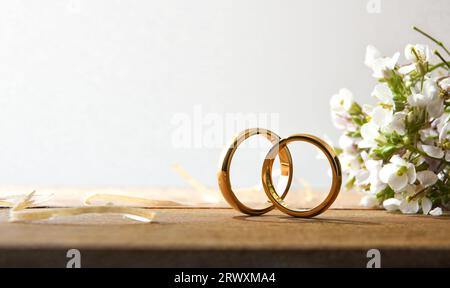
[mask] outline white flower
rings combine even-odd
[[[399,209],[401,202],[401,201],[395,198],[391,198],[384,201],[383,204],[384,209],[391,212],[399,210]]]
[[[395,155],[390,159],[390,163],[385,165],[380,171],[379,177],[382,182],[387,184],[396,192],[401,191],[407,187],[408,183],[411,184],[416,181],[416,174],[415,167],[413,164],[406,161],[399,156]]]
[[[439,207],[438,207],[434,209],[429,212],[430,215],[435,216],[441,216],[442,214],[443,213],[441,208]]]
[[[388,133],[393,133],[394,131],[403,136],[406,132],[406,121],[405,123],[407,114],[403,112],[396,112],[389,118],[388,119],[388,124],[385,126],[384,131]]]
[[[416,107],[426,108],[428,113],[431,118],[436,118],[442,115],[444,111],[443,98],[442,100],[439,96],[437,85],[435,81],[428,79],[423,83],[423,89],[416,87],[413,92],[414,93],[407,98],[408,102],[411,106]],[[420,86],[420,84],[417,85]]]
[[[377,106],[377,107],[373,108],[371,116],[372,120],[362,126],[361,127],[360,132],[363,139],[359,144],[359,148],[372,148],[378,145],[376,140],[380,137],[379,133],[382,127],[388,125],[391,119],[392,112],[381,107]]]
[[[383,132],[392,133],[394,130],[400,134],[405,134],[405,125],[404,121],[405,121],[406,114],[402,112],[398,112],[393,115],[393,111],[385,109],[379,106],[373,109],[372,118],[372,122],[380,128]]]
[[[343,169],[348,174],[350,178],[354,177],[360,170],[361,169],[361,165],[359,159],[357,155],[352,153],[342,153],[339,157],[340,162]]]
[[[424,215],[428,215],[428,214],[430,211],[432,207],[432,203],[430,199],[426,197],[424,197],[421,201],[421,203],[422,211]]]
[[[348,112],[351,108],[354,102],[353,98],[353,94],[348,89],[342,88],[338,94],[333,95],[330,101],[331,114],[334,126],[339,129],[344,130],[353,131],[355,130],[355,126],[351,119],[351,117]]]
[[[416,69],[419,70],[418,66],[419,64],[417,63],[424,63],[429,61],[430,57],[430,50],[428,46],[426,45],[419,44],[413,45],[410,44],[405,47],[405,57],[408,61],[412,62],[412,64],[406,65],[398,69],[399,73],[404,75],[408,74]],[[414,48],[414,53],[413,51]]]
[[[366,65],[373,70],[373,77],[378,78],[382,78],[386,77],[389,71],[394,69],[396,65],[400,55],[398,52],[393,55],[393,57],[382,57],[379,51],[373,46],[369,45],[366,49],[365,62]]]
[[[393,96],[392,92],[386,83],[382,83],[376,85],[371,95],[373,97],[377,98],[382,103],[387,104],[393,106],[394,104]]]
[[[393,111],[385,109],[377,105],[372,111],[371,117],[372,117],[371,121],[361,126],[360,132],[363,139],[358,144],[359,148],[372,148],[377,146],[377,140],[383,139],[379,132],[391,133],[396,132],[401,135],[403,135],[406,133],[405,122],[406,114],[403,112],[398,112],[393,114]]]
[[[333,95],[330,101],[331,110],[337,112],[348,112],[354,103],[353,96],[352,92],[345,88],[341,88],[343,89],[340,89],[338,94]]]
[[[379,177],[379,173],[382,167],[383,161],[381,160],[374,160],[369,158],[367,152],[363,151],[361,154],[362,159],[363,159],[366,170],[362,170],[357,176],[356,181],[357,179],[357,184],[361,185],[365,185],[370,184],[370,194],[374,195],[386,188],[387,185],[381,181]]]
[[[430,58],[430,50],[428,46],[429,45],[417,44],[415,45],[409,44],[405,47],[405,57],[408,61],[416,63],[417,62],[428,62]],[[413,51],[414,48],[414,53]],[[419,58],[416,57],[418,56]]]
[[[367,148],[372,148],[377,146],[379,144],[375,141],[379,135],[379,127],[371,121],[371,122],[367,123],[362,126],[360,130],[361,136],[363,140],[359,141],[358,147],[362,149]]]
[[[372,119],[373,123],[377,125],[379,127],[383,127],[387,125],[389,123],[392,113],[391,111],[381,108],[383,107],[378,106],[374,108],[372,112]]]
[[[445,112],[446,106],[444,101],[450,93],[450,77],[441,67],[428,72],[427,65],[432,68],[430,48],[425,45],[407,45],[404,52],[408,62],[403,65],[398,63],[400,53],[396,53],[391,57],[385,57],[373,46],[367,46],[364,63],[373,70],[373,76],[379,79],[370,96],[377,98],[375,105],[360,105],[355,102],[352,93],[344,88],[331,98],[330,103],[332,118],[336,127],[344,130],[338,142],[343,151],[339,156],[343,170],[351,181],[352,189],[366,193],[359,203],[370,208],[383,206],[388,211],[400,211],[406,214],[422,213],[426,215],[441,215],[444,208],[433,209],[433,203],[430,198],[429,191],[437,191],[433,196],[447,204],[444,193],[440,196],[436,186],[448,177],[448,167],[444,164],[450,162],[450,112]],[[407,99],[395,98],[397,85],[402,89],[407,88]],[[381,203],[379,194],[389,191],[394,194],[391,199],[386,199]],[[386,158],[392,152],[391,148],[395,150],[393,156]]]

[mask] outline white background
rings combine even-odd
[[[411,30],[415,24],[450,44],[450,2],[446,0],[381,0],[381,14],[369,14],[366,8],[367,0],[272,1],[250,0],[197,1],[91,0],[17,1],[0,1],[0,185],[58,185],[176,187],[187,185],[171,169],[172,164],[179,163],[201,182],[213,186],[220,148],[174,149],[171,137],[174,127],[170,121],[177,112],[192,115],[194,105],[199,104],[206,113],[280,113],[279,134],[307,132],[322,136],[326,134],[336,141],[339,134],[331,124],[328,103],[330,97],[342,87],[348,87],[360,102],[372,102],[369,96],[375,82],[363,61],[366,45],[373,44],[388,56],[403,49],[407,43],[429,42]],[[304,173],[313,182],[320,177],[313,167]],[[255,163],[248,163],[247,169],[253,169]]]

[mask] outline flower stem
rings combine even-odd
[[[450,52],[445,46],[442,42],[436,39],[427,33],[415,26],[413,26],[413,29],[423,35],[428,38],[434,42],[439,46],[450,56]]]
[[[429,69],[429,72],[435,71],[434,70],[446,65],[449,66],[450,64],[450,62],[445,62],[445,61],[442,63],[440,63],[433,66]]]
[[[433,53],[440,58],[443,63],[450,69],[450,64],[446,61],[445,60],[441,54],[436,50],[434,50]]]
[[[423,193],[428,189],[428,187],[424,187],[426,188],[422,189],[409,198],[410,202],[412,200],[416,200],[417,197]]]

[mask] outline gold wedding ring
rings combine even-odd
[[[265,208],[259,209],[255,209],[247,206],[238,199],[233,191],[230,179],[230,167],[232,159],[239,145],[247,139],[258,134],[264,136],[275,146],[281,139],[278,135],[271,131],[266,129],[257,128],[253,128],[242,131],[232,141],[229,147],[224,152],[222,159],[222,164],[220,167],[218,174],[218,181],[220,189],[225,199],[232,207],[241,212],[250,215],[256,216],[264,214],[275,208],[273,204]],[[287,147],[281,151],[276,151],[279,156],[281,176],[288,177],[286,187],[283,194],[278,198],[282,199],[287,195],[292,181],[292,173],[293,171],[291,154]]]
[[[263,164],[262,173],[262,181],[265,193],[275,206],[281,211],[289,215],[296,217],[313,217],[322,213],[330,207],[337,197],[339,193],[342,181],[342,174],[339,160],[333,149],[325,142],[317,137],[305,134],[296,134],[282,140],[269,151]],[[330,191],[327,197],[317,206],[311,209],[301,210],[293,209],[288,207],[283,198],[279,197],[274,187],[272,179],[272,169],[275,157],[277,156],[279,149],[285,149],[289,143],[298,141],[305,142],[315,145],[318,148],[325,154],[332,169],[332,183]]]
[[[277,134],[269,130],[257,128],[241,131],[232,142],[230,146],[226,149],[218,175],[219,186],[226,201],[235,209],[243,213],[256,216],[261,215],[270,211],[275,207],[284,213],[296,217],[314,217],[326,211],[332,204],[338,196],[342,182],[342,174],[339,160],[333,149],[325,142],[319,138],[308,134],[296,134],[282,140]],[[293,173],[293,167],[291,154],[287,146],[289,143],[298,141],[310,143],[317,147],[324,153],[327,158],[332,170],[332,184],[328,196],[317,206],[311,209],[293,209],[288,206],[284,199],[288,192],[292,181]],[[239,145],[248,138],[255,135],[263,135],[274,145],[267,154],[263,163],[262,170],[262,183],[264,190],[272,205],[266,208],[260,209],[253,209],[243,204],[236,196],[231,187],[229,170],[233,156]],[[272,178],[272,170],[274,161],[277,156],[279,156],[281,171],[281,175],[289,177],[284,191],[280,197],[274,186]]]

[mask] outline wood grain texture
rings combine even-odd
[[[65,219],[58,219],[37,223],[7,223],[7,210],[0,211],[0,266],[16,267],[31,266],[46,267],[51,266],[64,267],[67,260],[65,256],[67,249],[76,248],[82,251],[82,266],[87,267],[221,267],[225,266],[242,267],[365,267],[367,262],[366,253],[369,248],[381,249],[383,266],[407,267],[414,266],[450,266],[450,217],[427,217],[419,215],[409,216],[374,210],[340,210],[332,209],[313,219],[295,219],[275,211],[266,216],[247,217],[229,209],[155,209],[157,216],[153,224],[138,224],[114,216],[100,215],[88,215]]]

